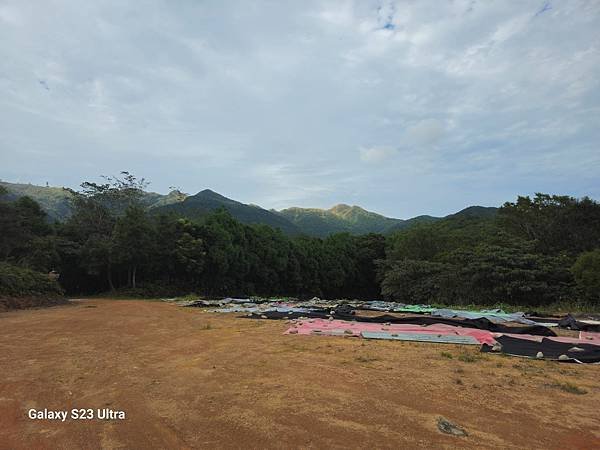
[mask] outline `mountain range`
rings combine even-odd
[[[154,214],[169,213],[195,221],[200,221],[214,210],[224,208],[239,221],[246,224],[264,224],[280,229],[288,235],[306,234],[311,236],[324,237],[337,232],[348,232],[353,234],[378,233],[386,234],[421,223],[433,222],[444,218],[424,215],[404,220],[387,217],[364,209],[358,206],[340,204],[328,209],[306,208],[293,207],[281,210],[268,210],[252,204],[245,204],[228,198],[206,188],[194,195],[187,195],[174,191],[165,195],[152,192],[145,192],[142,200],[145,206]],[[64,188],[11,183],[0,181],[0,185],[7,189],[9,200],[27,195],[37,201],[46,212],[51,221],[62,221],[69,217],[71,210],[70,202],[72,194]],[[472,206],[446,217],[466,216],[488,217],[496,214],[497,208],[492,207]]]

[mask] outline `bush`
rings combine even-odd
[[[12,265],[5,263],[0,263],[0,297],[44,297],[53,298],[62,297],[63,291],[58,282],[49,278],[46,274],[34,271],[33,270]]]
[[[584,296],[588,299],[596,301],[600,300],[600,249],[596,249],[596,250],[580,254],[575,263],[572,267],[571,271],[576,281],[577,287]]]
[[[382,293],[384,297],[410,303],[439,303],[453,305],[483,304],[492,305],[503,302],[513,305],[523,305],[536,306],[571,299],[574,293],[574,280],[568,269],[568,261],[559,256],[551,256],[529,253],[526,248],[516,247],[505,247],[482,244],[473,248],[455,250],[439,255],[438,261],[427,261],[406,259],[389,263],[382,279]]]

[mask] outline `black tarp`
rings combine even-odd
[[[330,314],[327,310],[298,313],[269,311],[251,314],[245,317],[256,319],[269,319],[273,320],[284,319],[298,319],[302,317],[327,319],[331,316],[335,319],[360,322],[383,323],[427,325],[436,324],[445,324],[455,326],[485,330],[501,333],[524,334],[528,334],[542,336],[557,336],[551,329],[540,325],[524,326],[509,326],[501,324],[496,324],[485,318],[473,319],[453,319],[427,316],[399,317],[386,314],[375,316],[362,316],[334,311],[334,314]]]
[[[570,360],[585,363],[595,363],[600,362],[600,346],[589,344],[578,344],[559,342],[546,337],[540,342],[515,337],[501,336],[495,339],[501,346],[501,353],[512,355],[535,358],[540,351],[543,355],[544,359],[558,359],[562,355],[566,355]],[[492,352],[492,346],[487,344],[482,344],[481,352]]]
[[[600,325],[596,324],[589,324],[576,320],[572,315],[568,314],[567,316],[562,319],[558,322],[559,327],[573,330],[580,331],[600,332]]]

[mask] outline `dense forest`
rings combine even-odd
[[[78,191],[70,191],[72,213],[65,221],[52,223],[38,204],[27,196],[9,200],[6,191],[0,191],[0,296],[44,295],[62,290],[71,295],[118,291],[122,293],[158,296],[193,292],[208,295],[243,295],[373,299],[382,298],[411,303],[542,305],[558,301],[577,301],[600,305],[600,204],[590,199],[540,194],[505,203],[496,214],[487,216],[452,216],[433,222],[419,223],[387,235],[339,233],[323,238],[283,234],[281,230],[264,225],[249,225],[238,222],[223,208],[197,220],[191,220],[172,214],[149,209],[143,200],[146,181],[124,172],[121,178],[107,178],[104,184],[85,182]],[[60,288],[47,274],[52,271],[59,273]]]

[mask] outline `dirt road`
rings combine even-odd
[[[417,448],[600,448],[600,367],[564,364],[479,354],[477,349],[445,345],[357,340],[353,338],[282,335],[287,326],[283,321],[249,320],[156,302],[143,301],[85,300],[70,306],[0,313],[0,449],[33,448]],[[70,410],[74,408],[104,408],[126,411],[126,420],[68,420],[64,422],[28,419],[28,409]],[[439,433],[436,423],[440,415],[467,429],[468,437],[456,437]],[[573,386],[586,394],[572,394]]]

